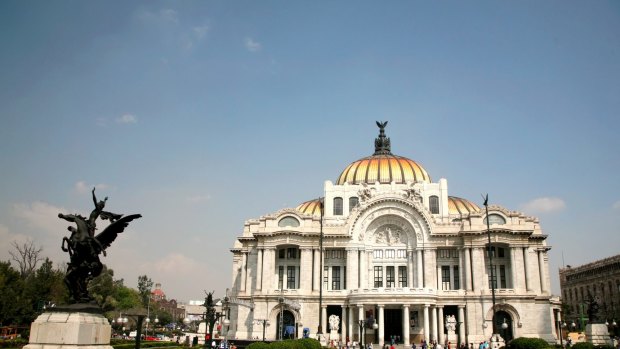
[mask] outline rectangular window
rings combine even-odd
[[[499,268],[500,276],[499,274],[500,280],[500,287],[503,288],[507,288],[506,277],[506,270],[504,265],[500,265]]]
[[[437,196],[430,196],[429,199],[429,207],[432,214],[438,214],[439,212],[439,201]]]
[[[279,266],[278,269],[278,289],[282,289],[283,287],[284,268],[284,267],[285,266]]]
[[[323,279],[323,287],[324,289],[328,289],[329,283],[329,268],[328,266],[324,266]]]
[[[376,288],[383,287],[383,270],[382,266],[374,266],[374,287]]]
[[[343,213],[343,200],[341,197],[337,197],[333,199],[333,215],[342,215]]]
[[[354,209],[359,204],[359,200],[358,197],[350,197],[349,200],[349,209],[350,211]]]
[[[296,254],[297,250],[296,248],[288,248],[287,251],[287,259],[296,259],[297,253]]]
[[[346,267],[344,267],[342,268],[343,272],[343,288],[341,289],[347,289],[346,276],[347,278],[347,271]]]
[[[491,277],[491,269],[489,269],[488,276],[489,279],[488,280],[489,289],[493,288],[497,288],[497,269],[495,265],[494,264],[492,269],[493,271],[493,280]]]
[[[407,254],[406,250],[402,249],[398,249],[400,250],[397,250],[397,258],[407,258]]]
[[[450,290],[450,266],[441,266],[442,288],[444,290]]]
[[[294,289],[296,288],[295,277],[295,266],[287,266],[287,289]]]
[[[454,266],[453,267],[453,273],[454,285],[454,289],[460,289],[460,280],[459,267],[460,266],[456,265]]]
[[[389,288],[394,288],[395,286],[395,271],[394,266],[387,266],[386,269],[386,287]]]
[[[285,253],[286,253],[285,249],[279,249],[278,251],[278,255],[279,259],[284,259],[285,257]]]
[[[503,258],[505,257],[505,253],[504,248],[499,248],[497,249],[498,251],[498,258]]]
[[[333,266],[332,269],[332,290],[340,290],[340,267],[338,266]]]
[[[385,251],[385,258],[387,259],[391,259],[395,258],[395,250],[391,249],[389,249]]]
[[[407,267],[405,266],[400,266],[398,267],[399,287],[407,287]]]
[[[374,250],[373,253],[375,259],[382,259],[383,257],[383,250]]]

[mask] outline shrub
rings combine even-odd
[[[269,344],[264,342],[253,342],[255,343],[251,343],[247,348],[248,349],[269,349]]]
[[[549,347],[549,344],[545,340],[538,338],[532,338],[520,337],[511,341],[509,345],[510,349],[545,349]]]
[[[580,342],[573,344],[571,347],[571,349],[594,349],[594,347],[592,343],[586,342]]]

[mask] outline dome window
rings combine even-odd
[[[497,224],[498,225],[502,225],[506,224],[506,222],[505,218],[498,214],[490,214],[489,216],[488,214],[488,219],[489,225]],[[487,219],[485,216],[484,223],[485,224],[487,224]]]
[[[429,199],[429,208],[431,213],[434,214],[439,214],[439,201],[438,196],[430,196]]]
[[[290,216],[288,216],[283,218],[278,222],[278,226],[281,227],[299,227],[300,225],[299,221],[295,218]]]
[[[337,197],[333,199],[333,215],[343,215],[343,200],[341,197]]]
[[[359,202],[359,201],[358,197],[350,197],[349,200],[349,209],[350,211],[357,206],[358,206]]]

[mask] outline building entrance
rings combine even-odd
[[[384,320],[384,337],[385,343],[402,343],[403,341],[403,337],[402,326],[403,328],[402,309],[385,309],[384,312],[385,319]]]

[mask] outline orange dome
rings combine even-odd
[[[311,200],[303,203],[296,207],[296,210],[300,212],[301,213],[316,216],[320,216],[321,214],[321,202],[322,198]]]
[[[473,213],[480,212],[480,208],[475,204],[465,199],[449,196],[448,199],[449,214],[469,214]]]
[[[358,184],[362,183],[373,184],[376,182],[383,183],[389,183],[393,182],[403,184],[409,182],[421,181],[430,183],[431,179],[425,169],[414,161],[407,158],[390,154],[382,154],[380,155],[373,155],[356,161],[350,164],[340,175],[337,181],[338,186],[345,183],[354,184]]]

